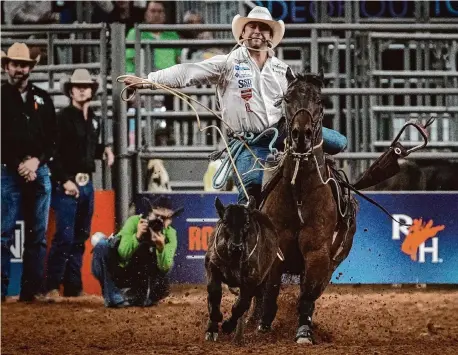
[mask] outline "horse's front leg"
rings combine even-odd
[[[207,302],[208,306],[209,318],[208,324],[205,336],[205,340],[210,341],[216,341],[218,337],[219,324],[222,320],[223,316],[220,310],[221,301],[222,297],[222,277],[220,271],[214,266],[208,263],[207,270],[207,291],[208,295]]]
[[[223,332],[227,333],[227,334],[231,333],[235,330],[238,321],[241,316],[249,309],[255,290],[255,286],[249,286],[247,285],[240,288],[240,294],[237,299],[232,308],[232,312],[231,317],[223,322],[222,327]]]
[[[329,243],[324,242],[325,238],[320,236],[306,233],[313,233],[313,230],[301,232],[299,239],[299,245],[302,245],[305,269],[301,277],[301,287],[298,305],[299,320],[299,324],[296,336],[296,342],[300,344],[314,344],[312,325],[312,319],[315,307],[315,302],[322,294],[330,279],[330,271],[332,267]],[[312,238],[315,240],[310,243],[305,242],[302,238]]]

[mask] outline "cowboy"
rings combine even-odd
[[[282,109],[277,103],[282,95],[286,93],[288,82],[287,78],[293,75],[288,65],[276,58],[273,50],[282,40],[285,29],[283,21],[274,21],[267,8],[257,6],[245,17],[236,14],[232,22],[232,32],[240,48],[233,50],[229,55],[219,55],[198,63],[189,63],[175,66],[149,74],[147,80],[172,87],[182,87],[204,83],[217,84],[218,99],[220,103],[222,118],[236,134],[255,134],[247,142],[252,150],[260,159],[265,160],[270,153],[269,145],[271,138],[260,134],[267,129],[276,126],[282,117]],[[259,206],[261,197],[262,171],[253,171],[245,175],[255,164],[255,158],[245,147],[237,157],[235,162],[248,195],[254,195]],[[324,151],[335,155],[346,147],[347,141],[345,137],[337,132],[329,129],[323,129]],[[134,88],[149,88],[148,84],[140,84],[143,79],[130,77],[124,81],[127,85],[134,84]],[[247,203],[239,180],[235,179],[239,192],[238,203]]]
[[[56,232],[54,236],[48,258],[45,288],[49,297],[57,301],[59,297],[58,290],[61,282],[64,286],[63,295],[68,297],[79,296],[82,292],[81,270],[86,241],[89,236],[94,207],[94,189],[92,179],[92,174],[95,170],[95,159],[103,158],[110,167],[114,161],[114,157],[111,147],[99,144],[100,128],[100,121],[89,106],[90,102],[95,95],[99,85],[97,81],[92,79],[89,72],[85,69],[76,69],[70,79],[64,79],[61,83],[62,92],[71,99],[70,105],[60,111],[58,115],[58,137],[55,157],[51,167],[53,182],[52,206],[56,216]]]
[[[146,215],[135,215],[128,218],[120,231],[116,236],[108,238],[100,238],[96,233],[92,239],[94,247],[92,265],[92,272],[101,284],[105,307],[148,306],[154,305],[169,294],[169,284],[167,275],[172,267],[177,247],[177,238],[176,231],[172,226],[172,217],[182,210],[172,210],[171,201],[165,197],[161,197],[149,207]]]
[[[30,73],[40,58],[31,59],[29,48],[23,43],[14,43],[1,58],[1,65],[7,76],[8,82],[1,86],[1,116],[2,120],[1,139],[1,173],[2,177],[1,196],[1,299],[5,300],[9,283],[11,252],[10,248],[14,240],[17,219],[21,213],[24,220],[25,238],[23,256],[23,268],[19,301],[49,301],[40,293],[42,282],[46,249],[46,234],[51,194],[50,172],[47,164],[54,154],[56,131],[56,117],[53,102],[48,93],[29,82]]]

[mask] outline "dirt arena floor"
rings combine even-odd
[[[178,354],[353,354],[458,354],[458,290],[404,289],[330,286],[318,302],[315,319],[315,329],[318,345],[312,346],[299,346],[293,342],[296,326],[296,305],[297,286],[288,286],[283,289],[279,301],[279,311],[272,333],[264,335],[257,334],[254,329],[247,328],[244,347],[233,346],[231,336],[220,336],[218,343],[208,343],[203,340],[207,317],[205,288],[201,286],[173,286],[171,295],[157,306],[148,308],[105,309],[101,297],[86,296],[56,304],[41,305],[35,304],[22,304],[11,298],[2,306],[1,354],[73,354],[121,354],[125,355]],[[225,291],[223,303],[224,312],[227,317],[234,296]]]

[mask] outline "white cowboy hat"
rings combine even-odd
[[[94,96],[97,91],[99,84],[97,80],[91,78],[90,72],[86,69],[76,69],[72,74],[71,78],[65,78],[61,81],[61,85],[62,91],[66,96],[70,97],[69,91],[73,85],[78,85],[87,84],[92,86],[92,96]]]
[[[264,7],[256,6],[250,12],[247,17],[243,17],[238,14],[235,16],[232,22],[232,31],[236,40],[240,45],[240,38],[242,34],[244,28],[247,23],[252,22],[261,22],[267,24],[272,30],[272,48],[275,48],[280,42],[284,36],[285,28],[284,22],[281,20],[276,22],[272,17],[268,9]]]
[[[16,42],[9,48],[6,54],[2,51],[1,62],[1,67],[4,68],[8,61],[12,60],[16,61],[25,62],[29,63],[31,67],[35,66],[38,62],[40,58],[39,54],[34,60],[30,56],[30,51],[26,44]]]

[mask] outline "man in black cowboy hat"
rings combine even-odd
[[[1,198],[1,299],[5,299],[9,283],[10,265],[12,256],[10,248],[13,242],[18,215],[21,211],[25,224],[25,239],[23,255],[23,269],[19,301],[48,301],[40,293],[44,269],[46,250],[46,234],[51,193],[50,173],[47,164],[54,154],[56,131],[56,118],[54,106],[49,94],[29,82],[30,73],[40,58],[31,59],[29,48],[23,43],[15,43],[8,49],[7,54],[2,53],[1,64],[7,75],[8,82],[1,86],[1,117],[2,121],[1,138],[1,173],[2,177]]]
[[[94,246],[92,265],[92,273],[100,282],[106,307],[145,306],[150,306],[155,304],[161,299],[167,296],[169,292],[169,286],[167,274],[172,267],[177,247],[177,238],[176,231],[171,225],[173,216],[182,210],[172,210],[170,199],[163,197],[148,205],[146,215],[135,215],[128,218],[121,230],[115,237],[99,240],[94,234],[93,239]]]
[[[89,236],[94,205],[94,189],[92,181],[92,174],[95,170],[95,159],[104,158],[110,167],[113,163],[114,156],[110,146],[99,145],[100,122],[88,105],[96,93],[98,86],[97,81],[92,79],[89,72],[85,69],[76,69],[70,79],[61,82],[62,92],[71,99],[71,104],[58,113],[58,137],[55,157],[51,167],[53,176],[53,185],[52,206],[56,215],[56,231],[48,257],[45,287],[48,296],[53,299],[58,300],[60,296],[58,290],[61,282],[64,286],[64,296],[79,296],[82,291],[82,284],[81,271],[85,242]]]

